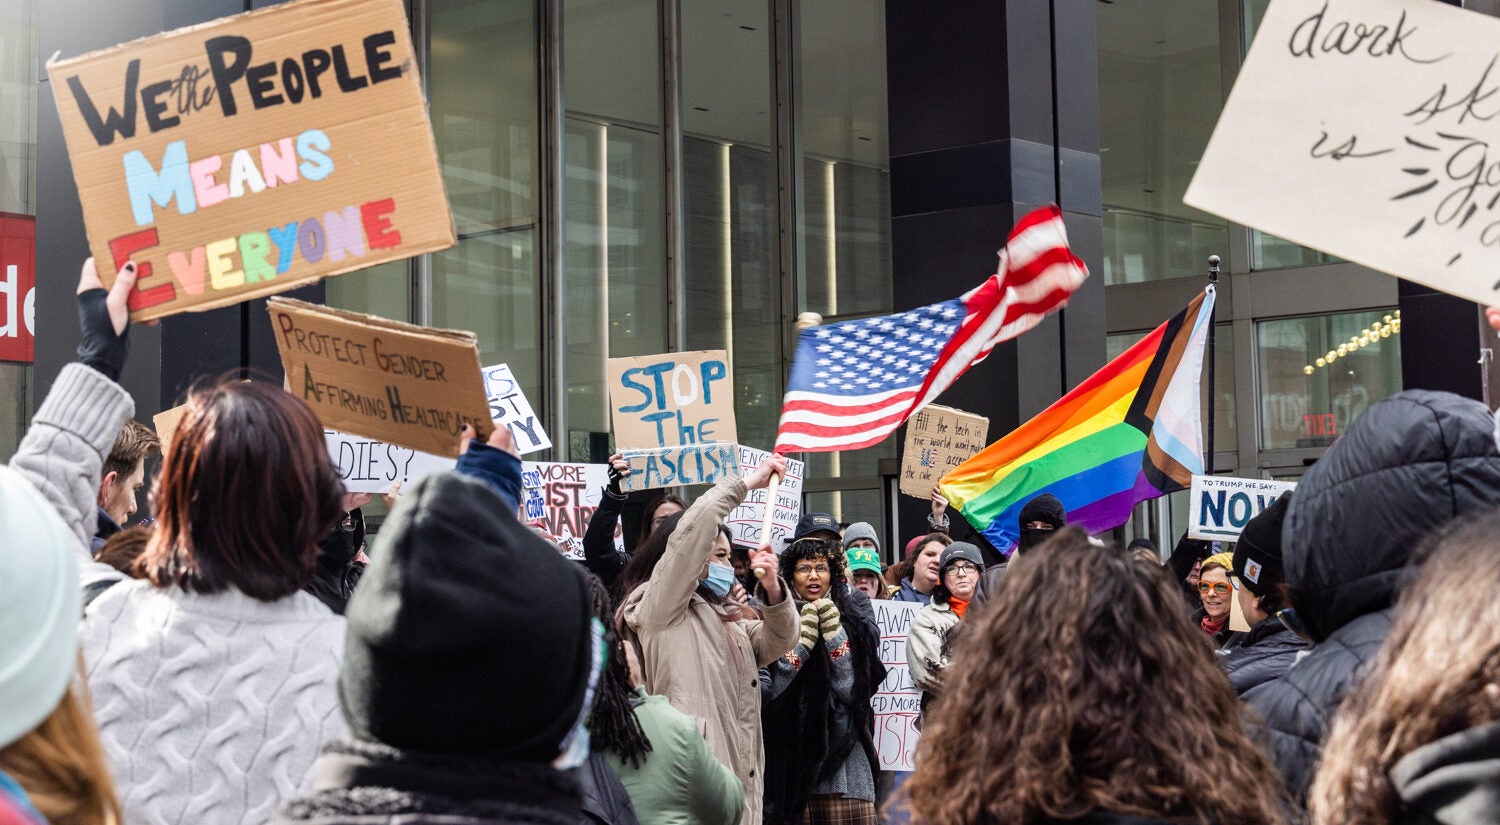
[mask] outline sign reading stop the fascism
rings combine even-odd
[[[92,250],[107,286],[126,259],[136,260],[141,278],[129,301],[133,319],[142,320],[238,303],[379,263],[451,247],[455,239],[402,0],[299,0],[48,64]]]

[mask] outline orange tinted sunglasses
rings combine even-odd
[[[1206,595],[1212,592],[1221,595],[1228,595],[1231,591],[1231,585],[1226,582],[1212,582],[1214,583],[1199,581],[1198,588],[1200,594]]]

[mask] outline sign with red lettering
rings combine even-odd
[[[284,291],[335,275],[453,246],[455,238],[402,0],[297,0],[48,64],[92,251],[106,287],[126,259],[136,260],[141,278],[129,301],[137,321],[231,304]]]
[[[0,361],[31,363],[34,358],[34,312],[35,300],[34,253],[35,219],[31,216],[0,213]]]
[[[600,504],[603,489],[608,481],[608,465],[546,462],[524,462],[522,473],[523,496],[520,517],[525,523],[548,534],[567,557],[580,561],[584,559],[583,538],[589,523]],[[617,517],[613,526],[613,541],[616,549],[624,549],[619,521]]]
[[[287,389],[308,404],[328,428],[435,455],[457,457],[463,424],[473,424],[482,440],[493,428],[480,368],[476,336],[470,332],[427,328],[279,297],[267,301],[272,326],[285,370]]]
[[[1337,437],[1336,416],[1332,413],[1321,413],[1319,414],[1304,414],[1304,421],[1305,436],[1309,438],[1320,437]]]

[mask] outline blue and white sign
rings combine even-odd
[[[1278,499],[1284,491],[1295,489],[1296,482],[1211,476],[1193,475],[1190,490],[1190,522],[1188,536],[1195,539],[1229,541],[1237,540],[1247,522]]]

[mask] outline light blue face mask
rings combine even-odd
[[[720,598],[727,597],[734,582],[734,569],[731,565],[715,562],[708,562],[708,576],[701,582]]]

